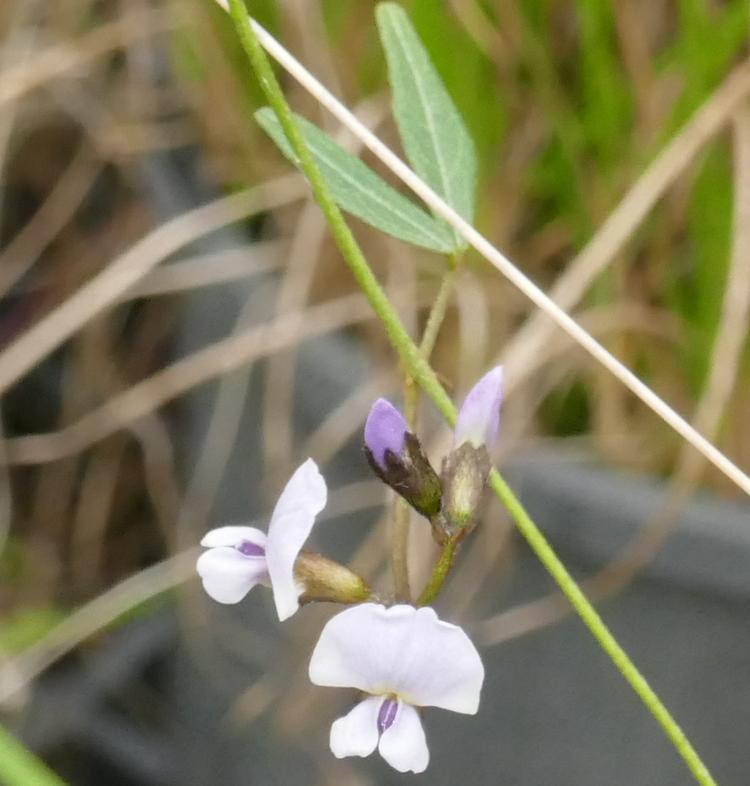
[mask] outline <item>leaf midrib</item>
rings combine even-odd
[[[388,202],[383,199],[381,195],[376,192],[362,188],[358,181],[350,176],[348,172],[339,168],[323,151],[319,146],[318,149],[318,154],[321,160],[348,183],[353,186],[356,191],[369,194],[371,198],[385,209],[385,211],[394,216],[402,222],[407,224],[424,236],[425,234],[429,237],[443,245],[444,243],[438,235],[434,235],[424,227],[414,222],[412,217],[399,212]],[[434,222],[434,219],[425,212],[423,217],[429,222]],[[415,210],[420,210],[420,208],[409,201],[410,206]]]
[[[433,140],[433,147],[444,194],[446,201],[455,208],[455,200],[450,188],[445,165],[440,147],[437,143],[437,135],[435,131],[434,120],[430,104],[426,99],[425,90],[420,78],[418,69],[415,69],[407,47],[403,42],[399,23],[394,26],[396,41],[400,48],[409,67],[416,86],[425,115],[427,119],[428,129]]]

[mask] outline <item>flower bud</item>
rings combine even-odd
[[[457,448],[467,441],[476,448],[486,444],[488,450],[492,449],[498,433],[500,407],[502,402],[503,386],[503,368],[499,365],[483,376],[468,393],[460,410],[456,422],[454,444]]]
[[[364,429],[365,450],[369,463],[375,474],[408,502],[422,515],[431,518],[439,512],[442,492],[439,478],[425,456],[418,438],[410,432],[404,419],[397,409],[384,399],[378,399],[370,410]]]
[[[346,604],[360,603],[374,598],[372,591],[362,578],[344,566],[317,553],[303,551],[298,557],[294,566],[294,577],[302,589],[300,602],[325,601]]]
[[[445,457],[442,472],[442,479],[444,491],[439,522],[444,536],[451,537],[459,530],[469,531],[475,512],[479,505],[490,468],[489,456],[485,446],[476,448],[469,442],[465,442]]]
[[[386,457],[388,453],[398,456],[402,454],[406,435],[408,431],[407,423],[399,411],[385,399],[380,398],[373,404],[365,424],[364,433],[365,445],[371,456],[383,473],[388,469]]]
[[[458,533],[466,534],[471,528],[475,512],[479,505],[490,469],[489,451],[496,440],[499,422],[499,413],[502,400],[503,372],[502,367],[496,367],[482,377],[469,392],[458,414],[454,438],[454,450],[444,459],[442,471],[443,496],[440,517],[436,520],[438,527],[437,535],[446,538],[454,537]]]

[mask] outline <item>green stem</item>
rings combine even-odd
[[[457,549],[458,544],[457,540],[450,540],[443,545],[439,556],[430,578],[418,600],[418,605],[423,606],[430,605],[439,593],[448,574],[452,566]]]
[[[291,112],[263,50],[251,26],[242,0],[229,0],[230,12],[240,39],[262,88],[298,158],[345,261],[384,327],[390,341],[410,374],[430,398],[450,425],[455,425],[456,408],[431,367],[408,334],[379,284],[348,227],[292,117]],[[556,581],[596,640],[660,725],[699,783],[705,786],[716,786],[715,781],[677,723],[608,629],[598,613],[587,599],[512,491],[494,468],[490,477],[490,486],[509,512],[515,523],[544,566]]]
[[[604,622],[555,553],[550,545],[498,471],[492,468],[489,479],[489,485],[506,508],[529,545],[558,585],[597,641],[660,725],[699,783],[705,786],[716,786],[716,782],[681,728],[627,654],[614,637]]]
[[[450,425],[454,425],[456,412],[451,399],[443,389],[436,375],[408,334],[370,268],[331,194],[294,120],[268,60],[252,28],[241,0],[229,0],[230,12],[241,43],[247,54],[265,95],[276,114],[287,138],[300,161],[300,167],[310,183],[314,195],[328,223],[334,238],[357,283],[369,301],[373,310],[382,323],[389,339],[410,373],[433,400]]]
[[[453,256],[450,261],[450,266],[443,277],[433,305],[430,311],[419,348],[424,359],[428,361],[434,349],[440,329],[444,321],[448,306],[460,268],[460,263]]]
[[[0,782],[6,786],[66,786],[65,782],[54,773],[41,761],[4,728],[0,725]]]
[[[395,600],[400,602],[411,603],[411,592],[408,569],[408,543],[411,514],[411,507],[399,496],[395,496],[393,500],[391,523],[391,567],[393,578]]]
[[[393,504],[391,542],[391,561],[396,599],[400,601],[411,602],[411,592],[408,573],[408,543],[411,515],[411,510],[407,502],[397,495]],[[442,278],[438,292],[430,310],[419,348],[421,354],[425,361],[429,361],[446,314],[449,301],[453,291],[458,273],[459,261],[453,255],[449,260],[449,267]],[[409,370],[404,368],[404,417],[410,429],[415,432],[419,389]]]

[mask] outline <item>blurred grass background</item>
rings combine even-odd
[[[747,316],[730,298],[750,260],[747,243],[732,211],[747,177],[737,152],[748,129],[737,118],[746,104],[749,16],[747,0],[413,0],[404,3],[472,134],[481,160],[477,227],[547,291],[567,276],[584,284],[571,309],[612,351],[676,408],[698,421],[739,466],[750,466]],[[226,17],[208,1],[11,0],[0,7],[0,338],[5,348],[165,219],[144,194],[142,171],[156,155],[186,150],[205,180],[227,195],[290,173],[288,167],[251,118],[260,98]],[[20,656],[75,608],[128,575],[171,555],[180,545],[175,523],[186,493],[172,444],[180,430],[180,398],[103,436],[76,442],[65,429],[173,360],[184,292],[203,286],[187,281],[160,295],[143,294],[112,304],[4,394],[0,651]],[[457,395],[498,358],[518,370],[505,410],[503,456],[539,443],[592,452],[614,467],[629,467],[730,496],[737,492],[722,478],[688,457],[679,439],[591,361],[552,332],[530,341],[531,307],[483,261],[472,257],[436,352],[436,366]],[[252,13],[350,106],[360,109],[387,143],[398,144],[387,102],[386,68],[373,21],[374,4],[360,0],[260,0],[247,4]],[[275,313],[307,308],[353,291],[353,284],[323,232],[310,231],[310,212],[297,185],[281,207],[248,216],[243,226],[269,243],[268,256],[283,281]],[[397,302],[413,331],[422,323],[445,262],[432,255],[404,248],[353,220],[358,237],[391,291],[414,294]],[[299,447],[284,386],[291,360],[281,351],[268,365],[262,448],[269,490],[279,486]],[[683,164],[660,168],[648,182],[656,206],[640,219],[623,199],[671,144],[683,152]],[[392,357],[378,328],[367,322],[354,329],[372,351],[385,394],[398,395]],[[352,398],[342,429],[330,420],[323,444],[330,457],[360,425],[375,389]],[[283,79],[295,108],[336,134],[335,124],[287,78]],[[588,279],[576,263],[599,241],[600,272]],[[602,228],[619,208],[626,241],[608,242]],[[722,355],[722,325],[734,325],[736,352]],[[288,251],[313,236],[308,255]],[[44,436],[55,432],[58,440],[47,450]],[[686,126],[699,109],[705,122]]]

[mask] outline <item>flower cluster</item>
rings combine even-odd
[[[417,437],[412,433],[400,412],[384,399],[380,399],[372,406],[365,428],[365,451],[371,466],[377,475],[431,523],[435,539],[440,543],[465,537],[471,529],[490,468],[489,451],[497,438],[503,383],[502,367],[496,367],[479,380],[466,397],[456,421],[453,450],[444,458],[440,478],[428,461]]]
[[[351,605],[326,623],[308,664],[310,681],[320,686],[354,688],[366,695],[344,716],[332,723],[329,747],[336,757],[367,756],[376,749],[396,771],[422,773],[429,763],[429,752],[417,707],[437,707],[467,714],[476,714],[485,673],[478,651],[461,628],[440,620],[432,608],[407,605],[382,605],[364,580],[339,563],[303,549],[317,517],[327,503],[327,486],[314,461],[310,458],[297,469],[282,492],[272,513],[267,533],[250,526],[225,526],[209,531],[200,543],[206,548],[196,563],[205,591],[219,603],[238,604],[256,584],[270,587],[279,621],[289,618],[307,601],[330,601]],[[502,369],[496,368],[483,377],[468,394],[457,419],[453,449],[444,459],[440,476],[434,471],[419,442],[397,410],[383,398],[374,403],[364,428],[365,453],[375,473],[430,521],[436,539],[442,543],[461,540],[470,529],[490,467],[488,452],[496,437],[502,392]]]

